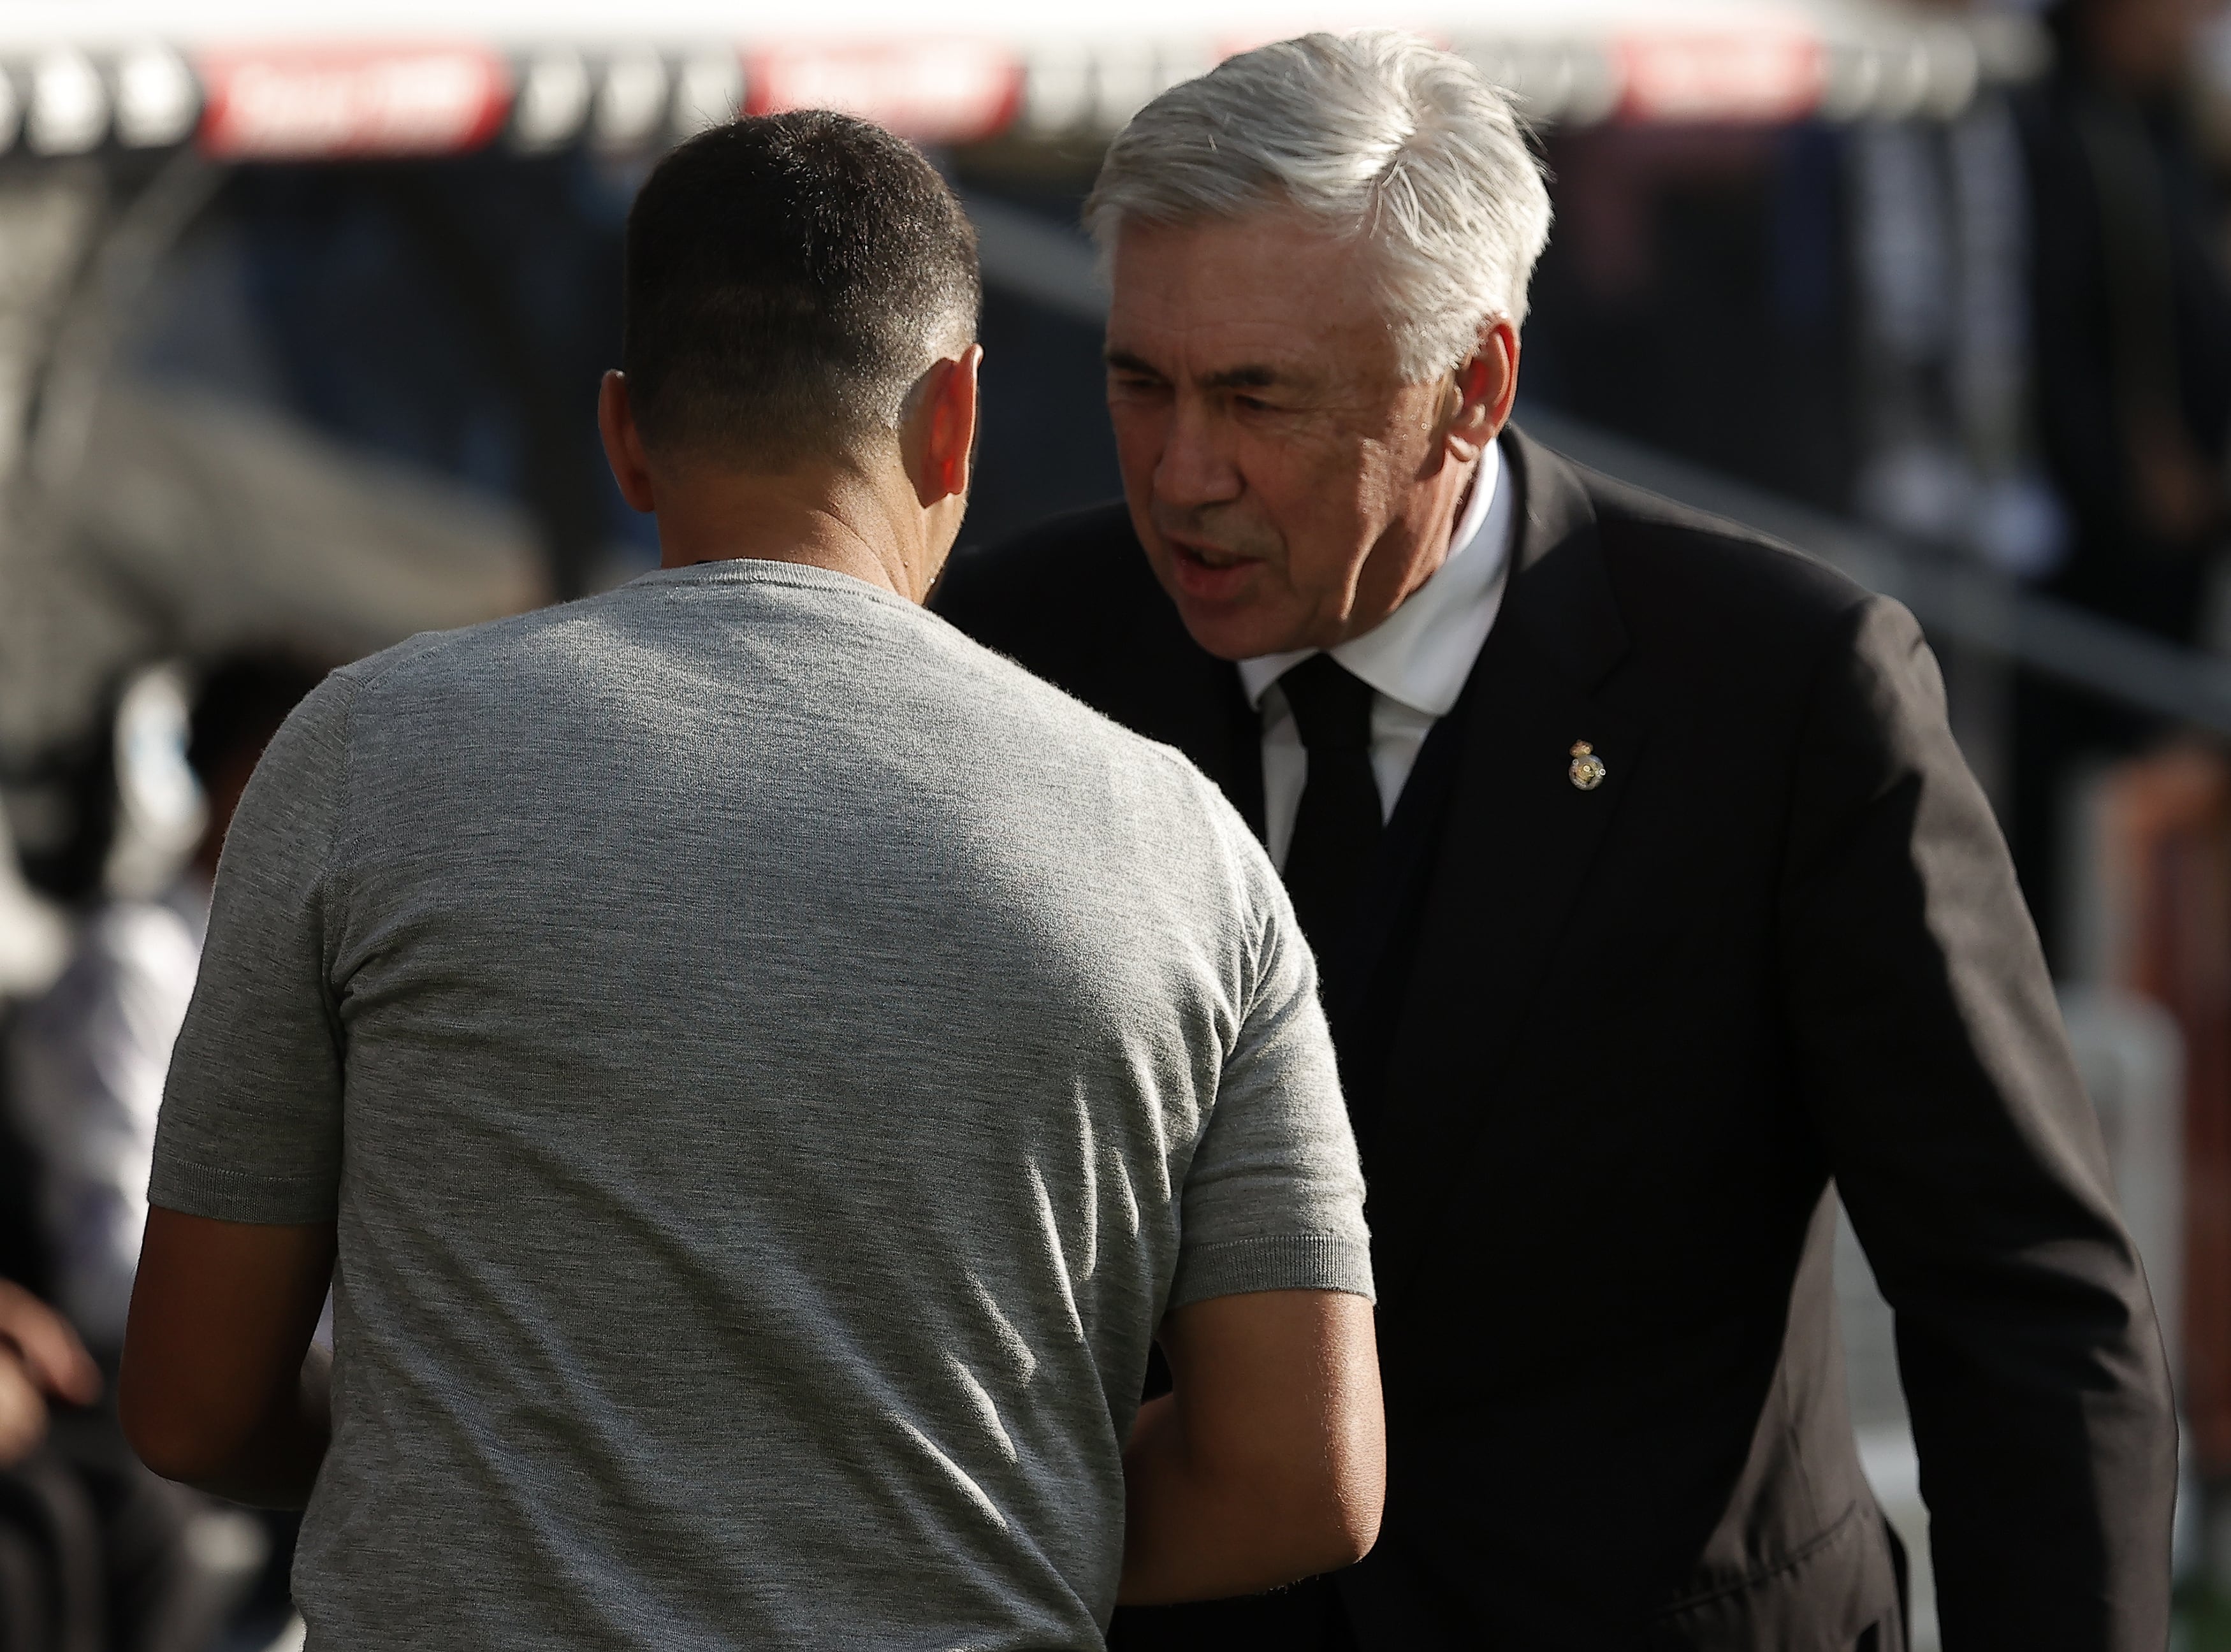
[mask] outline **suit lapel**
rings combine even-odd
[[[1478,1138],[1504,1100],[1497,1083],[1642,753],[1644,730],[1630,717],[1613,716],[1593,695],[1628,646],[1596,538],[1594,514],[1579,479],[1563,461],[1514,431],[1505,446],[1523,509],[1512,580],[1504,610],[1476,665],[1464,748],[1426,890],[1407,992],[1398,1011],[1378,1113],[1366,1143],[1375,1268],[1382,1307],[1395,1307],[1418,1268]],[[1575,784],[1572,746],[1588,740],[1607,771],[1592,790]]]

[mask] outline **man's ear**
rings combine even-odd
[[[598,423],[607,460],[621,494],[630,506],[640,513],[653,513],[656,507],[651,473],[633,413],[627,382],[623,372],[614,369],[603,375],[598,403]]]
[[[1478,350],[1456,370],[1455,383],[1458,402],[1446,436],[1452,458],[1468,462],[1498,436],[1510,417],[1517,384],[1520,341],[1516,326],[1507,318],[1497,317],[1482,326]]]
[[[983,352],[980,345],[972,345],[957,358],[935,363],[925,374],[917,390],[905,442],[909,469],[919,502],[926,510],[947,498],[966,498],[971,482],[980,414],[979,375]]]

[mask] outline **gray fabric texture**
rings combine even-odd
[[[252,1223],[337,1222],[335,1439],[307,1513],[294,1580],[314,1648],[1096,1648],[1113,1604],[1122,1536],[1121,1461],[1154,1326],[1167,1307],[1212,1295],[1290,1287],[1371,1293],[1361,1183],[1308,953],[1266,857],[1217,791],[1178,755],[1122,731],[913,606],[837,573],[732,561],[652,574],[608,595],[475,629],[417,638],[329,678],[274,742],[230,829],[198,989],[178,1044],[160,1122],[152,1201],[201,1216]]]

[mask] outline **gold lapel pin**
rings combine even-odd
[[[1572,785],[1583,791],[1593,791],[1601,784],[1607,774],[1607,768],[1602,759],[1595,755],[1591,743],[1584,740],[1575,743],[1571,748],[1568,774]]]

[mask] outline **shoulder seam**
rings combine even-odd
[[[1250,848],[1261,848],[1227,797],[1180,751],[1158,742],[1145,739],[1143,743],[1183,778],[1217,837],[1227,892],[1237,908],[1251,920],[1246,1002],[1240,1007],[1239,1025],[1247,1024],[1259,1003],[1267,971],[1264,956],[1275,920],[1275,901],[1260,900],[1243,863]],[[1270,872],[1274,881],[1279,877],[1274,866]]]
[[[1804,560],[1819,561],[1798,546],[1751,524],[1656,491],[1566,458],[1580,479],[1600,528],[1608,519],[1622,519],[1657,531],[1672,531],[1734,541],[1794,555]]]
[[[395,646],[377,669],[358,673],[355,666],[343,667],[333,674],[349,687],[351,692],[352,716],[355,694],[375,687],[394,672],[437,649],[456,634],[454,630],[437,630],[420,634],[419,637]],[[419,646],[411,648],[410,642],[416,641]]]
[[[1652,521],[1639,517],[1613,518],[1621,525],[1658,534],[1672,534],[1762,551],[1830,573],[1841,573],[1820,557],[1777,536],[1736,520],[1674,504],[1678,514],[1667,520]],[[1600,512],[1598,519],[1600,531],[1605,519]]]
[[[346,694],[341,716],[339,785],[334,803],[334,818],[321,852],[316,883],[322,893],[320,945],[324,979],[320,984],[328,1030],[338,1056],[342,1051],[344,1040],[333,979],[338,956],[338,938],[328,926],[334,913],[338,885],[334,869],[344,834],[352,832],[352,765],[354,724],[360,683],[336,674]]]
[[[1819,697],[1826,676],[1840,649],[1847,652],[1866,610],[1885,600],[1876,593],[1862,589],[1858,597],[1834,610],[1826,641],[1814,661],[1804,690],[1805,714],[1800,726],[1800,741],[1817,715]]]
[[[1833,665],[1840,655],[1848,655],[1870,610],[1892,600],[1862,588],[1858,597],[1836,610],[1825,642],[1814,660],[1803,692],[1803,713],[1796,727],[1795,763],[1801,765],[1805,748],[1817,722],[1820,712],[1820,699]],[[1783,842],[1788,842],[1789,814],[1795,805],[1797,769],[1793,765],[1789,794],[1783,805]]]

